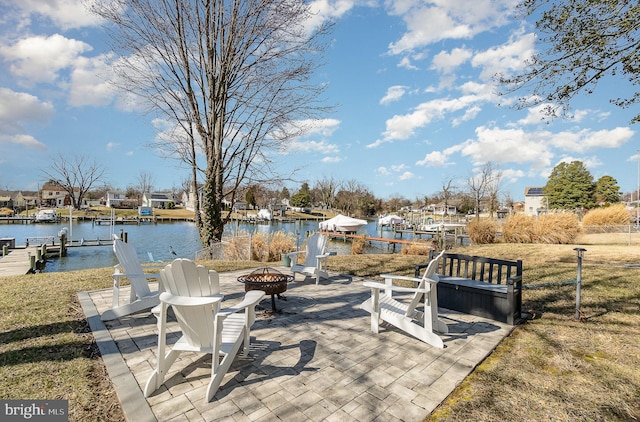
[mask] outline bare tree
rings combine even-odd
[[[101,182],[105,172],[105,168],[95,162],[95,160],[90,161],[86,156],[75,156],[70,162],[64,155],[59,154],[51,166],[51,170],[47,171],[43,171],[45,175],[65,190],[69,196],[74,209],[80,209],[86,194],[91,190],[93,186]]]
[[[144,195],[146,193],[150,193],[153,188],[154,184],[154,179],[152,175],[148,172],[140,172],[140,174],[136,177],[137,187],[140,193],[140,195]],[[137,198],[140,206],[142,199],[141,197]]]
[[[194,187],[200,175],[203,179],[202,220],[198,222],[202,243],[206,246],[221,239],[225,224],[231,216],[223,214],[223,198],[235,202],[240,185],[283,178],[275,175],[272,154],[286,147],[287,142],[305,132],[309,126],[301,124],[321,117],[328,108],[321,105],[324,84],[313,84],[311,77],[320,64],[321,54],[326,48],[325,36],[330,25],[312,26],[310,4],[302,0],[243,0],[229,1],[191,0],[98,0],[93,10],[113,25],[109,27],[117,50],[122,51],[120,74],[121,87],[145,99],[153,111],[172,121],[176,128],[164,139],[167,153],[192,165]]]
[[[467,185],[474,200],[476,212],[476,218],[479,217],[481,202],[491,195],[495,194],[496,198],[499,190],[499,185],[501,174],[501,172],[497,170],[495,164],[491,162],[488,162],[479,169],[477,174],[472,176],[467,179]]]
[[[324,177],[320,180],[317,180],[315,184],[314,190],[317,191],[320,198],[320,202],[324,205],[329,209],[333,207],[338,186],[338,184],[333,177]]]
[[[448,212],[448,207],[452,199],[455,194],[456,188],[453,184],[455,179],[453,177],[442,182],[442,195],[444,204],[443,221]]]

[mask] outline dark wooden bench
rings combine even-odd
[[[513,261],[451,253],[444,253],[437,272],[439,279],[437,287],[438,306],[444,308],[491,319],[513,325],[517,324],[521,317],[522,293],[522,260]],[[421,273],[428,264],[420,264],[415,267],[415,276],[419,278]],[[430,260],[435,256],[435,251],[430,251]]]

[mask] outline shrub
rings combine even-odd
[[[532,243],[555,244],[569,244],[575,241],[580,232],[580,226],[578,218],[575,214],[569,213],[560,213],[556,214],[543,214],[538,217],[516,214],[510,216],[503,225],[503,234],[505,242],[510,243]]]
[[[426,243],[424,242],[417,243],[413,243],[409,245],[402,248],[401,250],[401,254],[406,255],[413,255],[428,256],[431,250],[434,249],[433,242]]]
[[[574,243],[580,232],[580,225],[577,215],[570,213],[562,213],[560,214],[547,214],[539,216],[536,225],[536,235],[535,242],[549,244],[569,244]]]
[[[354,237],[352,240],[351,255],[359,255],[364,253],[366,241],[364,234],[363,236],[359,237]]]
[[[467,230],[470,239],[473,243],[478,244],[488,244],[496,242],[497,224],[493,221],[476,218],[470,222],[467,226]]]
[[[511,214],[503,224],[503,236],[506,243],[533,243],[536,235],[536,221],[535,217],[522,214]]]
[[[274,262],[281,259],[281,254],[295,250],[296,240],[293,234],[281,231],[270,233],[254,233],[252,239],[252,243],[251,247],[252,253],[251,259],[266,262]]]
[[[588,211],[582,221],[583,226],[604,226],[627,225],[631,223],[631,216],[624,204],[616,204],[608,207],[598,208]]]

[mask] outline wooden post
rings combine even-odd
[[[582,275],[581,277],[582,271],[582,260],[586,249],[582,248],[574,248],[577,254],[577,269],[576,292],[576,308],[575,319],[581,322],[581,313],[580,309],[581,303],[581,287]]]
[[[60,237],[60,251],[59,256],[61,257],[66,256],[66,242],[67,244],[66,237],[66,232],[64,233],[62,233]]]

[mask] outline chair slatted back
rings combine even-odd
[[[310,267],[314,267],[317,265],[317,261],[316,256],[321,255],[325,253],[326,244],[327,240],[326,236],[319,233],[316,233],[308,237],[307,242],[305,256],[305,266]]]
[[[428,279],[437,281],[438,280],[436,272],[438,268],[439,262],[446,250],[443,250],[442,252],[430,261],[424,273],[418,286],[419,289],[425,289],[426,284]],[[421,292],[416,292],[413,297],[407,309],[406,316],[411,316],[422,299],[425,293]],[[432,289],[434,286],[431,286]]]
[[[113,249],[121,267],[132,285],[132,288],[138,298],[149,296],[151,293],[146,277],[142,276],[144,272],[143,268],[140,262],[134,247],[130,244],[124,242],[120,239],[116,237],[113,242]]]
[[[177,259],[160,271],[164,290],[172,295],[191,297],[205,297],[220,293],[219,276],[217,272],[208,270],[205,266],[198,265],[187,259]],[[214,337],[214,315],[218,310],[219,304],[203,306],[185,306],[173,305],[177,320],[186,341],[195,347],[213,347]]]

